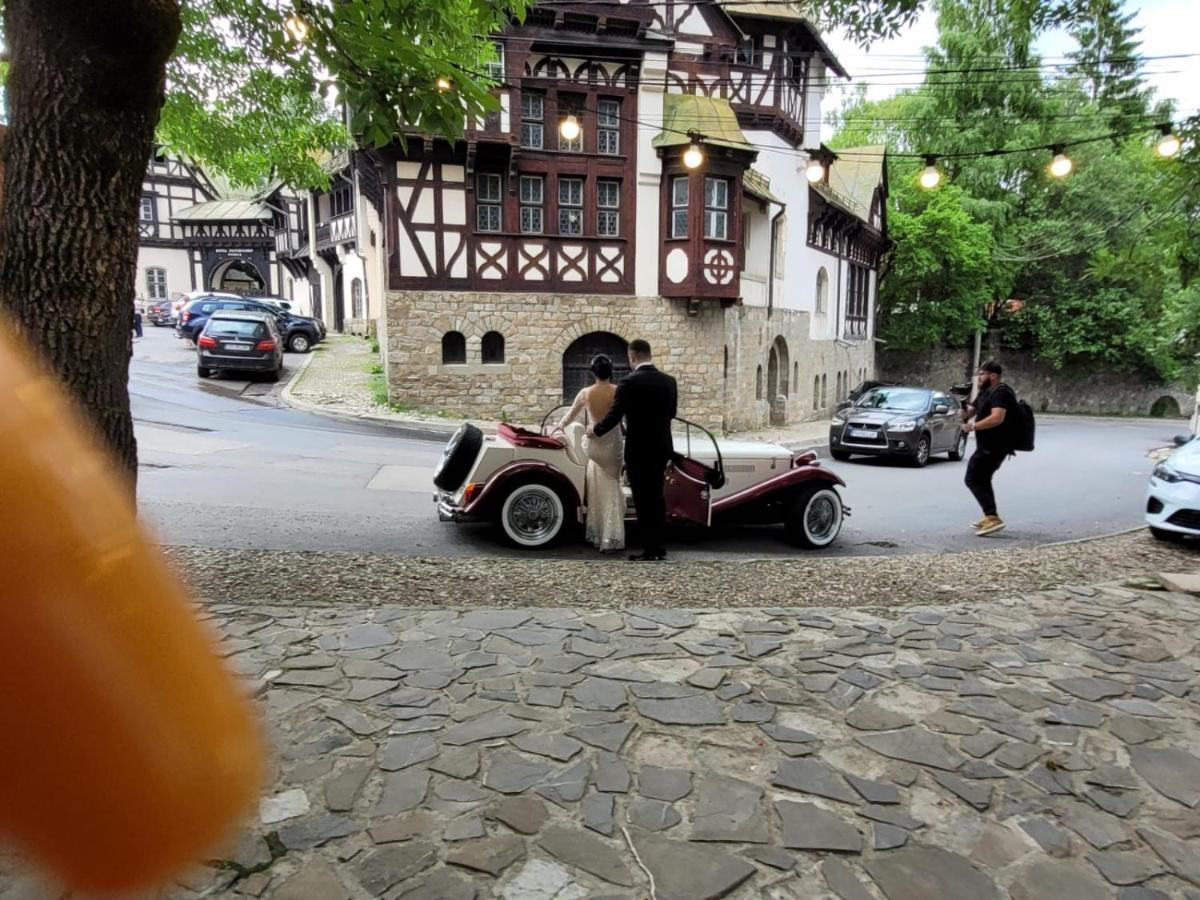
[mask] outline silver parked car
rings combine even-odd
[[[961,429],[961,408],[957,399],[950,394],[926,388],[906,386],[878,386],[870,389],[835,413],[831,420],[829,441],[832,457],[837,460],[847,460],[853,455],[898,456],[919,467],[925,466],[932,454],[947,453],[951,460],[961,460],[965,452],[967,436]]]

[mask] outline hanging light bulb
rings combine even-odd
[[[817,158],[813,157],[809,161],[807,165],[805,174],[808,181],[815,184],[823,180],[825,176],[825,167],[821,161]]]
[[[305,42],[309,34],[309,26],[307,22],[298,15],[294,14],[286,19],[284,25],[285,29],[291,38],[298,43]]]
[[[685,167],[691,170],[696,169],[703,165],[705,158],[703,151],[698,143],[692,142],[688,147],[683,154],[682,161]]]
[[[1176,155],[1181,148],[1181,139],[1173,133],[1171,125],[1168,123],[1160,126],[1161,136],[1155,147],[1155,153],[1162,158],[1170,158]]]
[[[453,89],[453,82],[448,76],[439,76],[435,81],[436,90],[440,93],[447,93]]]
[[[1056,147],[1051,151],[1055,154],[1049,166],[1049,170],[1050,174],[1057,178],[1064,178],[1070,174],[1073,170],[1073,162],[1066,154],[1062,147]]]
[[[941,180],[942,175],[936,164],[936,157],[931,155],[925,157],[925,161],[926,165],[920,174],[919,181],[921,187],[927,190],[931,190],[937,187]]]
[[[579,138],[582,130],[578,118],[573,114],[568,114],[561,122],[559,128],[560,134],[563,139],[569,142],[573,142]]]

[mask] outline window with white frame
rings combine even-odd
[[[728,238],[728,202],[729,182],[725,179],[705,177],[705,215],[704,234],[705,238],[724,240]]]
[[[537,93],[523,92],[521,96],[521,113],[522,117],[521,128],[521,146],[533,149],[542,149],[544,145],[544,96]]]
[[[153,196],[142,196],[140,205],[139,216],[140,221],[145,222],[155,222],[155,200]]]
[[[620,182],[609,180],[599,180],[597,184],[597,236],[616,237],[619,233]]]
[[[558,205],[559,233],[565,235],[583,235],[583,178],[566,177],[558,180]]]
[[[477,215],[476,226],[479,232],[500,232],[502,228],[502,180],[500,174],[488,173],[478,173],[476,184],[476,211]]]
[[[503,82],[505,77],[505,62],[504,45],[498,42],[494,42],[495,54],[495,58],[486,63],[484,70],[485,74],[492,80],[496,82]]]
[[[522,175],[519,182],[520,216],[520,232],[527,234],[541,234],[544,229],[544,177],[539,175]]]
[[[673,178],[671,186],[671,211],[670,234],[672,238],[684,238],[688,237],[689,180],[687,175]]]
[[[146,268],[146,294],[148,300],[164,300],[168,299],[167,276],[165,268],[157,267]]]
[[[620,104],[618,100],[604,99],[598,101],[597,130],[597,153],[616,156],[620,151]]]
[[[741,65],[754,66],[756,57],[755,42],[753,37],[748,37],[737,46],[735,54],[735,63]]]

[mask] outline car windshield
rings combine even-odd
[[[265,327],[263,323],[244,320],[220,319],[211,319],[205,333],[213,337],[251,338],[260,338],[265,336]]]
[[[927,409],[930,399],[930,392],[926,390],[903,388],[880,387],[872,389],[861,397],[854,406],[858,408],[890,410],[909,412],[921,412]]]

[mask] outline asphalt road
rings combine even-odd
[[[285,380],[278,385],[223,379],[198,380],[193,350],[166,330],[147,326],[145,339],[135,345],[130,387],[140,453],[139,500],[143,517],[165,543],[216,547],[377,552],[423,556],[514,555],[488,528],[438,523],[432,502],[431,472],[443,445],[382,426],[338,420],[285,408],[278,394],[304,358],[287,354]],[[997,496],[1009,530],[981,540],[967,529],[980,513],[962,483],[965,464],[936,459],[923,471],[887,461],[825,462],[848,482],[843,497],[852,512],[838,542],[825,555],[866,555],[978,549],[983,542],[1020,547],[1093,536],[1139,526],[1151,450],[1168,444],[1183,422],[1041,417],[1037,451],[1008,460],[996,478]],[[681,560],[804,555],[783,543],[778,528],[741,528],[719,531],[681,530],[672,542],[672,554]],[[559,558],[591,558],[587,546],[564,546],[548,552]],[[960,573],[965,578],[986,578],[986,573]]]

